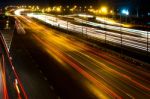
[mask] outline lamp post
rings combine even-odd
[[[107,15],[108,13],[108,8],[105,6],[103,6],[103,8],[102,6],[100,10],[103,15]]]
[[[126,19],[126,24],[127,22],[127,18],[129,14],[129,10],[127,9],[122,9],[121,12],[121,14],[125,15]]]
[[[105,15],[104,16],[103,21],[105,33],[105,44],[106,44],[107,37],[106,39],[107,36],[106,31],[106,29],[105,31],[106,27],[106,21],[105,23],[106,19],[107,18],[105,18],[108,13],[108,8],[105,6],[103,6],[103,8],[102,6],[100,10],[101,14]]]

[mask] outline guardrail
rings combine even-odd
[[[4,68],[6,75],[6,82],[8,94],[8,97],[5,98],[4,96],[4,99],[10,99],[8,98],[13,99],[17,99],[15,98],[22,99],[28,99],[28,97],[24,89],[20,80],[19,81],[19,77],[13,65],[11,56],[10,55],[5,42],[3,38],[2,39],[2,35],[0,32],[0,41],[2,46],[3,60],[3,66],[5,69]]]
[[[149,47],[150,39],[150,32],[146,31],[143,31],[131,29],[119,27],[116,27],[116,28],[118,32],[110,31],[106,31],[107,28],[112,29],[113,27],[108,25],[102,24],[94,24],[95,26],[99,26],[104,29],[94,28],[96,27],[83,26],[82,24],[80,25],[75,24],[66,20],[61,19],[56,16],[51,15],[37,14],[28,14],[29,17],[33,17],[44,22],[56,27],[68,30],[68,31],[72,31],[77,33],[81,33],[95,38],[100,39],[105,41],[105,43],[109,43],[110,42],[121,46],[122,47],[126,46],[129,47],[134,48],[145,51],[149,53],[150,51],[150,45]],[[90,23],[87,21],[82,22],[84,20],[80,20],[81,22],[79,22],[85,24],[89,25],[94,23]]]

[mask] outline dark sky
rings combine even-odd
[[[22,6],[22,4],[26,5],[24,4],[36,5],[40,5],[44,6],[47,5],[45,6],[52,5],[75,5],[73,4],[80,5],[94,5],[99,6],[103,4],[111,6],[126,6],[137,7],[135,6],[140,5],[141,8],[145,8],[150,9],[150,0],[0,0],[0,7],[2,7],[8,5],[17,5],[21,4]]]

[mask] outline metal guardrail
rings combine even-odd
[[[126,30],[126,28],[117,27],[118,30],[119,28],[118,32],[114,32],[106,31],[107,28],[110,28],[110,26],[104,24],[100,27],[104,29],[104,30],[92,27],[80,25],[75,24],[62,19],[60,19],[56,16],[44,15],[39,15],[33,14],[28,16],[33,17],[37,19],[45,22],[53,26],[71,31],[78,33],[80,33],[84,34],[88,36],[94,37],[98,39],[104,40],[105,42],[106,43],[111,42],[120,45],[122,47],[127,46],[133,48],[134,48],[145,51],[149,53],[150,51],[150,45],[149,47],[150,41],[150,32],[146,31],[135,30],[129,29]],[[80,23],[82,23],[81,21]]]

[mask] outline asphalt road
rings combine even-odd
[[[31,30],[26,29],[26,35],[18,34],[15,32],[12,43],[10,51],[10,53],[12,57],[14,66],[25,89],[29,98],[30,99],[60,99],[58,98],[64,99],[68,98],[69,99],[76,99],[84,97],[87,99],[95,98],[95,96],[93,95],[88,95],[90,94],[80,87],[82,86],[78,84],[73,78],[67,73],[64,73],[67,71],[59,67],[62,64],[60,64],[52,57],[50,57],[43,49],[42,50],[40,45],[35,43],[34,41],[35,41],[31,36],[32,33]],[[53,66],[51,65],[57,66],[55,67],[50,67],[48,66]],[[63,86],[66,85],[67,83],[67,86]],[[57,67],[58,65],[58,68],[55,68]]]
[[[28,46],[33,46],[29,44],[24,42],[24,40],[29,40],[26,38],[19,38],[22,37],[16,34],[15,34],[13,38],[12,44],[11,46],[10,53],[12,57],[13,60],[12,60],[16,70],[23,85],[27,94],[29,99],[58,99],[59,96],[56,94],[55,93],[53,87],[47,80],[47,79],[40,69],[38,67],[38,63],[36,63],[30,54],[29,51],[30,50]]]
[[[49,85],[53,86],[54,92],[62,98],[67,99],[91,99],[102,98],[100,99],[109,98],[129,98],[150,99],[150,87],[149,83],[150,75],[150,71],[143,68],[128,62],[115,56],[92,47],[82,42],[77,38],[73,36],[63,33],[47,27],[39,23],[38,23],[31,19],[26,17],[20,17],[21,22],[26,30],[26,34],[16,34],[14,38],[14,43],[13,43],[11,51],[15,65],[19,72],[22,81],[25,88],[30,96],[35,95],[39,95],[39,93],[47,94],[49,91]],[[41,95],[41,99],[49,99],[49,97],[45,95]],[[40,80],[44,77],[46,77],[46,81]],[[43,72],[41,75],[39,71]],[[40,79],[39,83],[37,81]],[[41,89],[38,87],[42,87]]]

